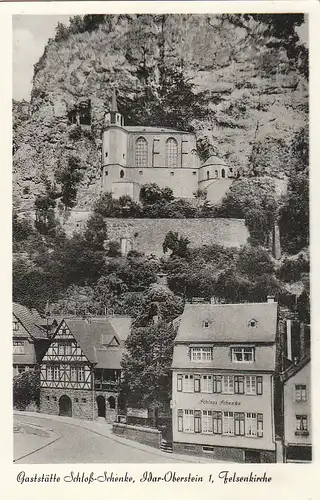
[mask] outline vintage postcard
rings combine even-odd
[[[311,293],[310,260],[315,258],[316,228],[309,219],[316,211],[316,196],[310,213],[310,197],[318,179],[311,162],[317,147],[316,119],[317,43],[319,8],[316,2],[73,2],[25,4],[0,4],[3,65],[2,97],[3,209],[6,229],[3,298],[7,331],[12,320],[12,335],[5,335],[7,354],[3,369],[7,397],[4,407],[7,446],[1,455],[8,498],[94,497],[101,499],[115,494],[124,498],[208,495],[220,498],[269,498],[273,494],[301,500],[317,499],[316,316],[316,289]]]

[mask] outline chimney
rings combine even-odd
[[[112,97],[111,112],[118,112],[117,99],[115,86],[113,89]]]
[[[276,260],[279,260],[281,257],[281,249],[280,236],[280,232],[279,225],[276,223],[275,222],[273,229],[273,243],[273,255]]]
[[[291,362],[292,360],[292,354],[291,329],[291,320],[287,318],[286,323],[287,342],[287,357]]]
[[[300,359],[302,359],[305,355],[305,324],[306,323],[302,322],[300,324]]]
[[[267,297],[267,303],[274,303],[275,301],[275,297],[270,295],[268,296]]]

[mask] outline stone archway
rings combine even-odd
[[[64,395],[60,397],[59,402],[59,415],[61,416],[65,416],[72,417],[72,402],[70,398],[66,395]]]
[[[102,417],[105,418],[106,414],[106,406],[105,397],[101,395],[98,395],[96,399],[98,411],[98,417]]]

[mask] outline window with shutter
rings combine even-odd
[[[183,411],[182,409],[178,409],[178,430],[179,432],[183,432]]]
[[[216,434],[222,434],[222,412],[217,411],[219,412],[213,412],[213,433]]]
[[[254,437],[257,436],[257,415],[258,414],[249,412],[250,413],[246,413],[245,420],[245,432],[246,436],[250,437]]]
[[[195,375],[194,378],[194,392],[200,392],[200,375]]]
[[[237,412],[234,414],[235,434],[236,435],[245,435],[245,414],[241,412]]]
[[[183,427],[185,432],[194,432],[194,410],[190,410],[186,409],[184,412]]]
[[[201,433],[201,410],[195,410],[194,413],[194,432],[197,433]]]
[[[222,377],[222,392],[226,394],[234,394],[234,377],[232,376],[226,375]]]
[[[201,386],[201,392],[206,393],[212,393],[213,391],[213,379],[212,375],[202,375]]]
[[[223,412],[223,434],[228,435],[234,435],[234,416],[233,412]]]
[[[183,378],[183,391],[186,392],[194,392],[194,378],[192,374],[185,374]]]
[[[222,380],[220,375],[214,375],[213,378],[213,393],[221,393],[222,391]]]
[[[257,415],[257,436],[259,437],[263,437],[263,414],[259,413]]]
[[[262,376],[257,376],[257,395],[262,395],[263,393],[263,385]]]
[[[203,410],[202,415],[202,433],[213,433],[213,420],[212,411],[210,410]]]
[[[181,392],[183,389],[183,378],[182,374],[178,374],[177,377],[177,391]]]
[[[237,394],[243,394],[244,392],[244,377],[242,376],[235,376],[234,385],[234,392]]]

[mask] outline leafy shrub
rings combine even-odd
[[[277,274],[280,279],[286,282],[299,281],[302,277],[303,273],[310,273],[310,266],[309,259],[301,253],[297,258],[285,258]]]
[[[31,404],[39,406],[40,396],[40,376],[38,371],[28,371],[21,374],[17,375],[13,378],[13,403],[15,408],[25,410],[27,406]]]

